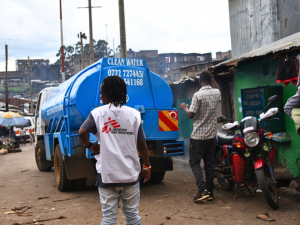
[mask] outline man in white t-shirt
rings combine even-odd
[[[120,197],[123,203],[123,211],[126,217],[126,224],[132,224],[136,225],[141,224],[141,218],[138,214],[139,200],[140,196],[139,181],[139,177],[141,169],[138,152],[139,151],[144,163],[141,177],[145,177],[144,183],[150,179],[151,173],[151,169],[148,152],[141,120],[140,112],[132,108],[125,106],[126,102],[127,89],[125,81],[117,76],[111,76],[104,79],[101,88],[101,96],[104,105],[93,110],[81,127],[79,131],[79,135],[85,146],[93,152],[97,161],[96,166],[98,175],[96,185],[99,191],[103,214],[102,225],[109,224],[117,224],[118,206]],[[89,133],[93,133],[100,144],[89,142]]]

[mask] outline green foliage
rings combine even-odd
[[[72,54],[81,54],[81,44],[79,40],[74,46],[70,45],[66,47],[64,45],[64,54],[66,61],[66,67],[68,68],[67,60],[71,57]],[[93,40],[94,51],[101,52],[105,55],[107,55],[107,50],[108,50],[108,55],[110,55],[113,51],[114,50],[108,47],[107,49],[107,47],[108,44],[105,40],[101,40],[101,39],[97,41]],[[58,59],[54,64],[55,65],[61,64],[60,59],[61,61],[61,50],[59,49],[56,55],[56,57],[59,57],[59,61]],[[88,54],[90,52],[90,48],[89,44],[84,44],[83,49],[84,52]],[[117,51],[120,51],[120,44],[117,48]]]
[[[19,86],[17,87],[8,87],[8,91],[11,92],[17,93],[22,92],[29,92],[29,87],[27,86]],[[0,92],[5,92],[5,88],[4,86],[0,86]]]

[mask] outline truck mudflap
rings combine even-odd
[[[172,157],[160,156],[149,156],[149,158],[151,166],[151,171],[154,172],[165,171],[169,171],[173,170],[173,166]],[[142,165],[142,162],[141,163]]]
[[[81,157],[72,156],[74,157],[65,156],[64,159],[67,176],[68,179],[71,180],[84,178],[93,176],[95,173],[95,161],[91,159],[87,159],[85,156]]]

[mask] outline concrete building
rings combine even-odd
[[[42,59],[31,59],[30,61],[31,79],[35,79],[48,80],[52,81],[53,80],[60,80],[61,78],[60,69],[60,65],[50,65],[50,62],[47,58],[46,60]],[[23,78],[23,82],[29,82],[29,74],[27,65],[29,60],[25,59],[18,59],[14,62],[16,62],[16,70],[22,74]]]
[[[197,53],[190,53],[186,54],[182,53],[168,53],[158,54],[158,50],[142,50],[138,52],[134,52],[131,48],[127,53],[127,58],[140,58],[145,60],[150,70],[151,71],[161,76],[168,82],[176,81],[180,78],[180,74],[179,70],[173,70],[176,68],[189,65],[194,64],[198,62],[208,62],[212,61],[211,53],[203,53],[205,54]],[[120,57],[120,52],[117,52],[115,55],[116,59]]]
[[[16,67],[16,71],[19,71],[23,72],[28,71],[27,65],[28,63],[28,59],[17,59],[16,61],[15,59]],[[30,59],[30,67],[32,68],[34,66],[49,66],[50,64],[50,63],[49,59]]]
[[[21,71],[9,71],[7,72],[8,76],[8,80],[13,79],[18,79],[22,81],[20,82],[24,82],[26,81],[24,76],[22,75]],[[0,72],[0,84],[5,84],[5,72]]]
[[[187,77],[197,78],[195,77],[201,73],[201,72],[205,71],[209,68],[220,63],[225,60],[218,60],[220,61],[215,61],[202,63],[198,63],[190,65],[180,67],[176,68],[173,69],[179,71],[180,75],[180,79],[184,79],[182,78],[189,76]]]
[[[300,12],[300,0],[242,0],[228,0],[229,6],[230,27],[232,51],[233,57],[240,55],[264,46],[273,42],[281,39],[300,31],[299,10]]]
[[[218,61],[220,60],[224,60],[228,59],[232,57],[232,52],[230,49],[229,51],[223,52],[219,51],[221,52],[216,52],[216,60]]]
[[[81,54],[75,54],[70,57],[68,62],[69,64],[70,71],[66,74],[70,77],[76,74],[83,69],[90,65],[90,54],[88,53],[84,56],[85,58],[82,66],[81,59]],[[104,57],[104,53],[102,52],[95,51],[94,54],[94,60],[95,62],[99,60]]]

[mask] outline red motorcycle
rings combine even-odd
[[[279,97],[275,95],[269,98],[267,105],[259,119],[252,116],[245,117],[241,122],[228,123],[222,126],[223,130],[217,132],[215,150],[215,175],[221,188],[228,191],[232,189],[237,183],[236,196],[238,196],[240,187],[246,187],[251,195],[253,194],[247,185],[255,183],[258,181],[262,192],[269,206],[275,209],[279,209],[279,199],[276,186],[276,178],[272,164],[274,156],[274,149],[268,147],[264,140],[264,136],[272,137],[271,131],[266,134],[261,127],[261,122],[278,118],[271,118],[278,113],[278,108],[271,108],[264,114],[265,110],[273,103],[279,100]],[[217,119],[217,123],[230,122],[234,121],[225,118],[225,116],[222,116]],[[235,134],[236,130],[240,130],[240,133]]]

